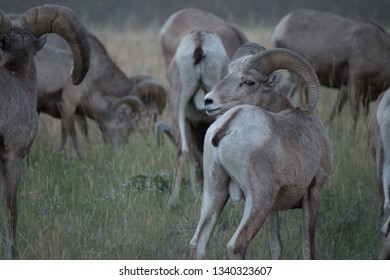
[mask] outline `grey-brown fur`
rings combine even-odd
[[[365,108],[367,114],[369,103],[377,98],[380,93],[390,86],[390,63],[390,36],[383,28],[369,21],[357,21],[329,13],[324,13],[311,10],[295,10],[284,17],[276,27],[271,37],[271,43],[274,47],[287,48],[298,52],[311,63],[317,74],[322,85],[340,89],[340,98],[339,105],[334,107],[330,117],[330,121],[340,111],[347,100],[351,102],[353,118],[355,127],[361,105]]]
[[[179,130],[179,111],[184,109],[185,106],[179,104],[179,100],[184,97],[177,98],[182,89],[182,87],[193,87],[193,92],[189,95],[195,95],[196,87],[180,84],[179,79],[174,77],[178,75],[178,69],[177,65],[183,62],[172,62],[184,37],[188,35],[191,31],[200,30],[212,32],[220,38],[224,48],[224,51],[230,59],[240,46],[248,41],[248,39],[242,30],[235,25],[227,22],[212,14],[204,11],[192,8],[188,8],[179,11],[171,15],[160,29],[160,37],[163,55],[171,90],[168,97],[168,103],[172,109],[170,114],[172,127],[160,122],[156,127],[157,135],[167,131],[170,138],[173,139],[178,149],[178,156],[172,195],[170,198],[170,205],[177,204],[182,171],[186,156],[183,152],[182,141],[179,133],[185,134]],[[190,180],[192,189],[195,191],[195,182],[194,173],[197,173],[197,178],[201,182],[203,177],[201,168],[202,164],[203,143],[205,134],[207,129],[214,118],[207,117],[201,107],[195,108],[194,103],[188,95],[188,104],[186,112],[193,117],[198,114],[198,120],[194,119],[188,123],[192,128],[189,138],[192,144],[188,147],[191,149],[189,157],[190,169]],[[204,93],[210,90],[217,81],[214,75],[221,75],[220,79],[227,73],[216,72],[212,73],[213,66],[209,66],[212,68],[206,71],[212,75],[208,79],[214,81],[206,83],[204,81],[208,76],[203,74],[201,79],[194,74],[191,83],[197,82],[198,89]],[[199,37],[194,39],[193,66],[203,62],[205,57],[209,60],[213,58],[202,50],[199,46],[202,41]],[[220,64],[217,58],[214,58],[216,65]],[[195,102],[199,103],[199,99]],[[198,171],[195,171],[195,166]]]
[[[166,67],[168,69],[172,59],[176,52],[182,38],[192,29],[202,29],[211,31],[215,33],[220,37],[230,59],[237,49],[243,44],[248,42],[248,39],[244,32],[237,26],[231,23],[227,22],[213,14],[208,12],[193,8],[188,8],[178,11],[170,16],[160,30],[160,37],[162,46],[162,50]]]
[[[227,67],[229,59],[227,55],[220,39],[216,34],[210,31],[201,29],[197,29],[188,32],[183,38],[170,64],[168,73],[168,77],[170,88],[168,99],[171,109],[171,118],[174,128],[171,136],[178,148],[178,153],[174,179],[169,204],[173,206],[178,202],[179,191],[185,164],[188,158],[190,173],[190,184],[194,193],[198,192],[195,186],[197,177],[201,181],[203,177],[201,169],[204,136],[208,127],[214,120],[215,118],[207,116],[203,109],[203,99],[206,93],[223,77],[227,74]],[[157,127],[159,130],[160,124]]]
[[[302,251],[305,259],[315,259],[315,242],[314,238],[316,218],[320,204],[319,191],[330,175],[332,164],[331,144],[326,131],[319,118],[314,112],[319,96],[319,82],[313,69],[299,54],[283,49],[265,50],[262,46],[252,43],[239,49],[229,65],[229,74],[214,87],[205,97],[205,108],[207,113],[218,118],[207,130],[204,147],[204,181],[201,213],[198,225],[190,244],[192,258],[203,258],[206,253],[206,247],[223,209],[229,198],[235,201],[245,198],[245,208],[241,222],[227,246],[230,259],[243,259],[250,242],[268,218],[271,258],[278,259],[283,251],[279,233],[278,212],[298,207],[303,209],[303,234]],[[280,74],[273,71],[283,69],[294,72],[304,80],[309,90],[308,110],[296,109],[279,89]],[[214,138],[218,137],[217,146]]]
[[[72,51],[74,59],[74,66],[72,74],[72,80],[74,84],[80,84],[88,70],[90,55],[90,45],[86,30],[78,19],[74,12],[67,8],[53,5],[46,5],[30,9],[15,20],[10,20],[0,9],[0,45],[2,52],[0,68],[0,185],[5,227],[6,258],[10,259],[18,257],[16,240],[17,210],[17,192],[22,170],[22,160],[30,148],[38,131],[37,98],[37,77],[34,56],[45,43],[45,38],[41,36],[47,33],[56,33],[65,38],[67,42],[72,42]]]
[[[61,118],[62,126],[61,149],[63,149],[67,141],[67,136],[71,137],[74,146],[77,150],[77,142],[75,126],[75,120],[81,125],[86,134],[86,125],[85,116],[90,118],[97,122],[102,133],[103,139],[106,143],[119,144],[128,139],[129,133],[135,129],[137,121],[133,113],[140,113],[145,117],[149,117],[154,120],[161,114],[165,106],[166,98],[166,91],[161,82],[149,75],[137,75],[130,77],[124,74],[112,60],[101,42],[90,32],[92,55],[90,71],[83,82],[77,87],[71,84],[67,74],[72,67],[71,54],[67,45],[60,36],[50,35],[48,39],[48,43],[37,56],[38,82],[38,111],[47,113],[57,118]],[[59,66],[53,67],[58,61],[63,63]],[[118,101],[126,105],[126,101],[130,106],[119,105]],[[139,102],[135,100],[138,96]]]

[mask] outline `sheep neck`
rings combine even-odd
[[[283,111],[287,109],[293,109],[295,108],[288,98],[281,94],[274,94],[272,98],[263,106],[259,106],[266,110],[275,113]]]

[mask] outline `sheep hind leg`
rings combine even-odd
[[[228,251],[230,259],[244,259],[247,247],[253,238],[257,233],[266,220],[267,216],[271,211],[273,203],[275,199],[268,196],[267,193],[261,193],[259,192],[255,194],[254,193],[246,194],[245,201],[245,207],[243,216],[238,228],[229,242],[227,246]]]
[[[331,113],[328,119],[325,124],[325,125],[329,125],[333,121],[336,116],[340,115],[342,110],[344,106],[347,102],[348,100],[348,96],[347,87],[344,85],[342,85],[338,94],[337,99],[334,105],[333,106]]]
[[[78,145],[76,132],[75,125],[75,108],[63,101],[58,103],[58,108],[60,112],[61,118],[61,131],[62,129],[61,141],[60,150],[64,152],[67,141],[68,136],[70,136],[72,140],[73,144],[73,146],[76,152],[78,151]]]
[[[186,152],[180,151],[178,157],[174,176],[171,195],[170,195],[168,203],[169,207],[173,207],[177,205],[179,197],[180,189],[184,170],[184,166],[186,162],[188,156],[188,152]]]
[[[269,215],[267,219],[268,230],[269,238],[269,247],[270,251],[271,259],[276,260],[280,259],[280,257],[282,253],[283,248],[280,235],[279,228],[279,217],[278,212],[274,211],[272,211]]]
[[[78,126],[79,127],[82,134],[84,138],[86,143],[89,143],[88,132],[88,126],[86,117],[82,115],[77,115],[76,113],[75,118],[75,122]]]
[[[189,169],[189,175],[191,191],[192,191],[193,195],[198,196],[200,193],[200,187],[198,187],[196,164],[197,164],[193,149],[191,149],[189,153],[189,159],[188,163]]]
[[[227,186],[228,178],[227,174],[221,169],[216,169],[216,172],[212,172],[208,173],[216,175],[212,180],[208,182],[205,179],[205,185],[204,187],[200,218],[194,235],[190,242],[190,259],[202,259],[205,255],[206,251],[206,247],[216,225],[219,217],[229,197],[229,194]]]
[[[17,211],[17,192],[21,174],[21,163],[20,159],[15,158],[13,159],[7,159],[2,162],[1,186],[4,218],[6,231],[6,259],[13,259],[18,258],[17,244],[16,241]]]
[[[315,228],[316,220],[320,204],[319,189],[321,185],[317,183],[315,178],[314,178],[307,191],[302,201],[303,224],[303,228],[302,233],[303,231],[302,250],[304,259],[308,260],[309,259],[315,259]]]

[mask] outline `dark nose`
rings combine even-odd
[[[213,103],[213,100],[210,98],[206,98],[204,101],[204,106],[209,105]]]

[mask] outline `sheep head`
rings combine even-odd
[[[72,72],[72,79],[74,84],[80,84],[88,70],[90,62],[90,43],[88,33],[79,20],[75,13],[68,8],[55,5],[45,5],[32,8],[13,20],[11,20],[0,10],[0,46],[3,51],[6,58],[8,52],[16,55],[15,50],[20,55],[34,55],[44,44],[46,39],[43,35],[50,33],[55,33],[64,38],[68,43],[72,51],[74,59],[74,66]]]
[[[208,115],[218,116],[235,106],[242,104],[248,104],[258,106],[269,111],[277,111],[278,106],[274,105],[283,102],[287,102],[288,106],[292,106],[290,102],[283,95],[279,89],[280,74],[274,71],[281,69],[289,70],[295,73],[304,80],[308,87],[309,91],[309,99],[308,110],[312,112],[315,108],[319,98],[319,82],[316,73],[307,61],[297,53],[286,49],[273,49],[267,50],[261,45],[254,43],[248,43],[239,48],[233,58],[229,65],[228,75],[214,86],[213,90],[206,95],[204,99],[204,107]]]

